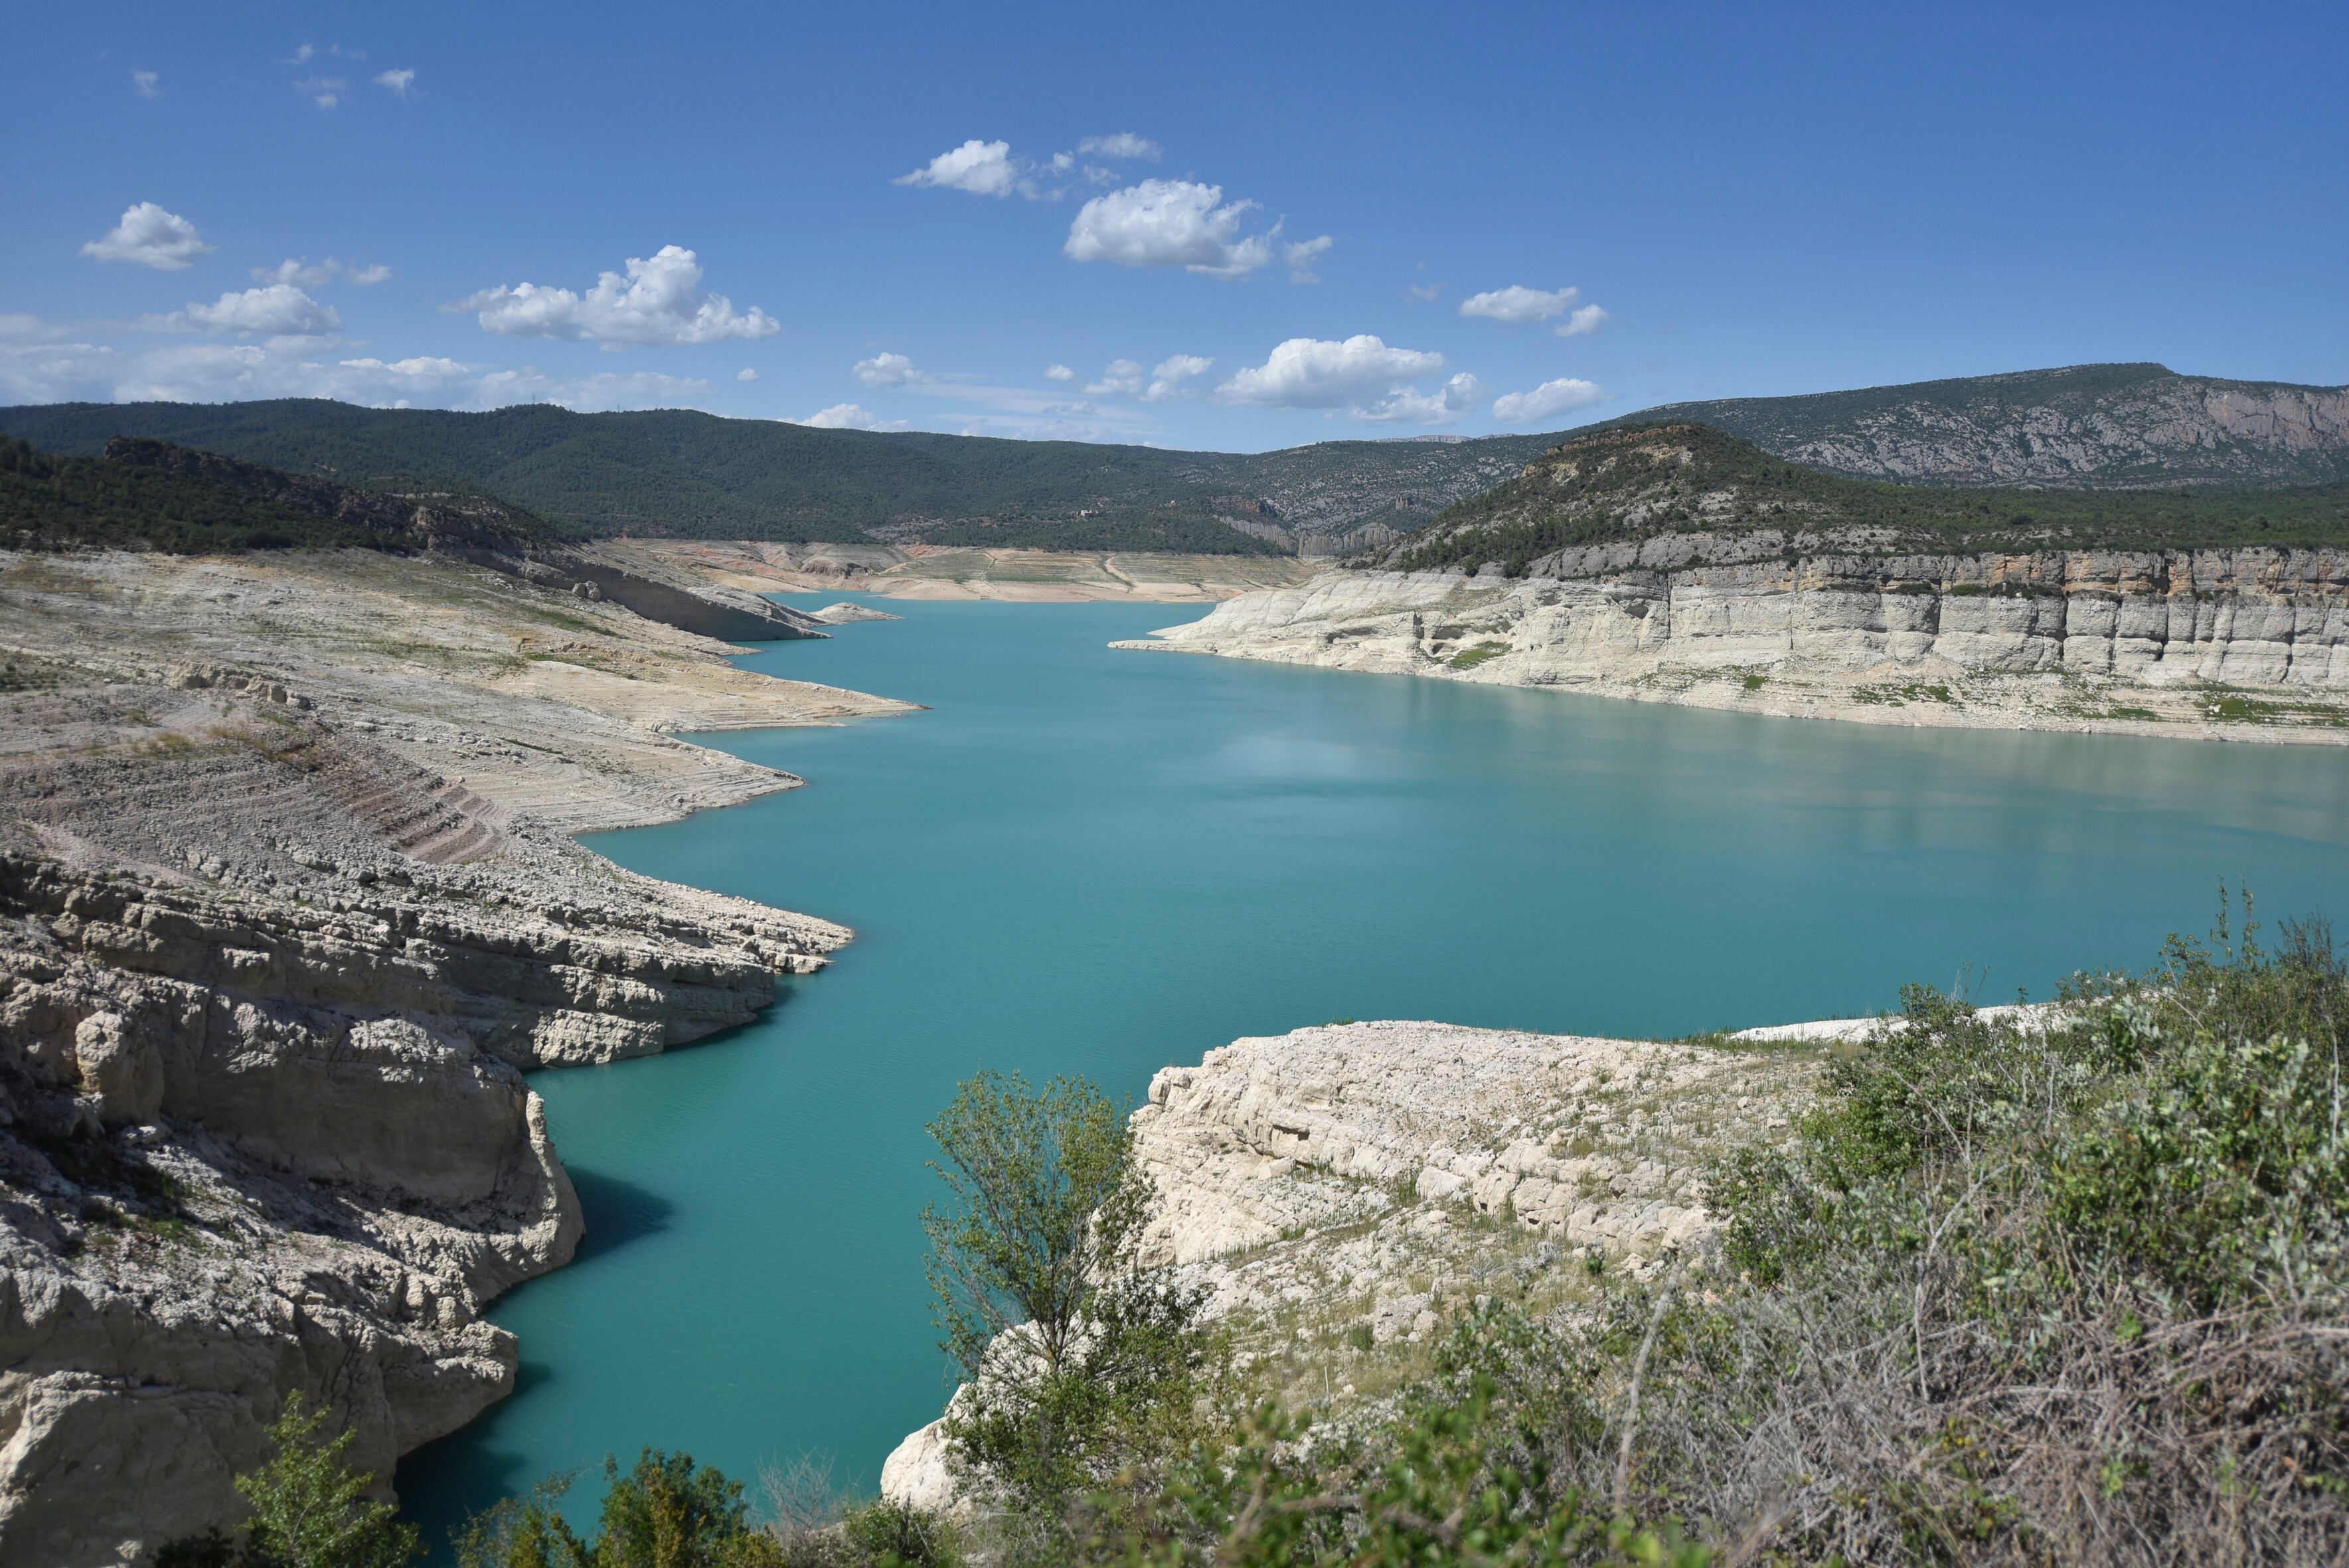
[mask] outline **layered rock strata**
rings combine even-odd
[[[2017,556],[1832,556],[1709,562],[1706,537],[1684,534],[1546,557],[1528,576],[1332,572],[1299,589],[1261,591],[1227,601],[1199,621],[1118,645],[1501,684],[1577,688],[1607,695],[1879,722],[2117,729],[2256,739],[2349,741],[2349,556],[2336,551],[2249,549],[2143,554],[2054,552]]]
[[[1238,1041],[1156,1075],[1132,1119],[1135,1156],[1156,1189],[1144,1255],[1206,1288],[1209,1315],[1232,1329],[1244,1369],[1295,1407],[1363,1406],[1416,1370],[1445,1319],[1482,1296],[1544,1305],[1589,1297],[1609,1271],[1646,1272],[1711,1237],[1702,1171],[1726,1150],[1785,1141],[1815,1079],[1814,1038],[1838,1038],[1876,1026],[1858,1022],[1770,1031],[1785,1038],[1701,1045],[1537,1035],[1424,1022],[1339,1024]],[[883,1470],[884,1493],[926,1508],[950,1504],[955,1491],[944,1438],[936,1422],[909,1436]]]
[[[599,600],[490,577],[460,563],[344,555],[190,562],[118,556],[0,559],[0,1562],[76,1565],[147,1560],[159,1543],[241,1516],[231,1478],[265,1458],[265,1426],[298,1393],[355,1433],[352,1461],[384,1479],[402,1452],[456,1429],[513,1386],[516,1343],[480,1315],[498,1293],[570,1259],[582,1213],[522,1070],[647,1055],[744,1023],[771,1003],[777,975],[812,973],[850,934],[826,922],[636,876],[577,846],[563,829],[667,817],[797,782],[659,735],[652,725],[815,722],[904,706],[747,674],[725,664],[722,647]]]

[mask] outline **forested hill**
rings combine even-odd
[[[0,408],[0,430],[55,453],[96,454],[116,434],[151,438],[362,486],[454,485],[488,491],[594,532],[782,541],[861,541],[1238,553],[1336,551],[1407,531],[1443,505],[1502,481],[1557,438],[1555,435],[1450,441],[1345,441],[1257,455],[1181,452],[1135,446],[825,429],[678,410],[582,415],[543,404],[484,413],[362,408],[323,399],[231,404],[67,404]]]
[[[2157,363],[2077,366],[1801,396],[1680,403],[1653,407],[1591,428],[1669,420],[1706,424],[1797,463],[1848,476],[1917,484],[2094,488],[2154,488],[2177,485],[2302,485],[2349,480],[2349,388],[2239,381],[2178,374]]]
[[[1661,534],[1681,535],[1691,558],[1722,562],[1819,553],[1867,555],[2080,549],[2153,550],[2242,545],[2349,545],[2349,483],[2259,490],[2178,487],[2164,490],[1967,488],[1883,484],[1820,472],[1704,426],[1673,421],[1604,428],[1564,441],[1505,485],[1444,511],[1427,529],[1356,562],[1397,570],[1477,570],[1490,562],[1510,576],[1568,574],[1575,563],[1609,559]]]
[[[828,429],[678,410],[578,414],[543,404],[483,413],[367,408],[315,398],[234,404],[71,404],[0,408],[0,430],[57,454],[95,455],[117,434],[155,438],[365,488],[482,491],[587,532],[709,538],[1337,555],[1392,544],[1447,507],[1504,484],[1564,438],[1557,434],[1325,442],[1257,454],[1182,452],[1138,446]],[[1703,423],[1814,469],[1909,484],[2106,489],[2291,486],[2349,481],[2349,390],[2175,375],[2158,364],[2083,366],[1807,396],[1672,405],[1591,428],[1669,420]]]
[[[388,493],[339,484],[142,438],[115,438],[98,456],[57,456],[0,435],[0,548],[44,550],[97,546],[192,553],[230,552],[255,549],[361,547],[399,552],[472,545],[505,551],[556,542],[566,531],[488,496],[441,489]]]

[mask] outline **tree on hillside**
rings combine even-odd
[[[934,1163],[951,1197],[924,1212],[944,1348],[956,1357],[968,1382],[946,1419],[956,1463],[968,1480],[1006,1494],[1031,1517],[1045,1518],[1082,1487],[1157,1450],[1190,1415],[1195,1387],[1209,1363],[1209,1343],[1199,1324],[1200,1297],[1137,1258],[1152,1196],[1150,1181],[1133,1163],[1126,1114],[1088,1080],[1057,1078],[1037,1091],[1021,1077],[983,1073],[967,1081],[931,1129],[946,1160]]]
[[[393,1506],[364,1498],[374,1478],[351,1470],[344,1456],[357,1435],[349,1429],[329,1441],[320,1436],[330,1412],[309,1409],[299,1393],[289,1395],[279,1419],[269,1430],[274,1456],[256,1471],[236,1477],[234,1485],[253,1511],[240,1547],[216,1531],[205,1536],[168,1543],[158,1555],[161,1568],[405,1568],[419,1553],[417,1530],[397,1522]]]

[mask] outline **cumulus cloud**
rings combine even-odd
[[[484,331],[623,345],[681,346],[766,337],[780,330],[780,324],[757,307],[739,314],[726,296],[699,291],[702,270],[693,251],[667,244],[648,259],[627,259],[626,274],[606,271],[584,296],[567,289],[527,283],[484,290],[442,309],[452,312],[476,311]]]
[[[1107,136],[1085,138],[1077,146],[1077,152],[1112,160],[1158,161],[1163,155],[1163,148],[1154,141],[1127,130]]]
[[[318,288],[337,276],[362,286],[379,283],[391,277],[391,269],[380,264],[358,266],[329,257],[313,267],[305,258],[289,258],[274,267],[254,267],[249,273],[256,283],[290,284],[307,289]]]
[[[1086,385],[1084,391],[1090,396],[1134,395],[1143,391],[1144,373],[1142,365],[1131,359],[1121,358],[1110,362],[1099,381]]]
[[[1262,366],[1244,367],[1216,389],[1216,401],[1233,405],[1304,408],[1364,407],[1388,397],[1399,385],[1444,367],[1442,354],[1391,346],[1373,335],[1358,335],[1342,341],[1295,337],[1276,346]]]
[[[1088,201],[1074,218],[1063,253],[1078,262],[1105,261],[1126,266],[1180,265],[1192,272],[1226,279],[1242,276],[1271,261],[1274,232],[1243,238],[1239,232],[1246,216],[1257,203],[1245,201],[1224,203],[1222,187],[1189,181],[1152,180]]]
[[[1151,381],[1142,393],[1143,402],[1162,403],[1196,395],[1182,384],[1207,371],[1214,363],[1213,358],[1178,354],[1164,359],[1153,369]]]
[[[66,400],[215,402],[282,397],[330,397],[369,406],[490,408],[528,402],[552,402],[582,411],[694,405],[709,391],[709,383],[647,373],[557,378],[530,367],[488,371],[441,356],[325,358],[313,358],[316,340],[274,338],[253,343],[180,343],[130,355],[88,342],[0,347],[0,392],[15,402]]]
[[[737,372],[735,379],[740,383],[752,383],[758,380],[758,373],[754,367],[744,367]]]
[[[404,99],[410,97],[417,72],[411,68],[392,68],[379,73],[373,79],[375,83],[387,88],[396,96]]]
[[[173,318],[202,331],[252,335],[289,336],[319,336],[341,331],[340,315],[292,284],[274,283],[244,291],[223,293],[213,305],[191,303]]]
[[[1506,394],[1494,400],[1494,417],[1504,424],[1521,424],[1543,420],[1602,401],[1605,396],[1601,388],[1588,380],[1568,377],[1550,380],[1527,392]]]
[[[294,83],[295,89],[310,98],[319,109],[326,110],[336,108],[348,86],[347,79],[336,77],[313,77]]]
[[[1311,240],[1289,244],[1284,248],[1283,257],[1289,268],[1291,282],[1299,284],[1312,284],[1320,281],[1313,268],[1319,257],[1331,248],[1334,242],[1330,236],[1323,235]]]
[[[1573,286],[1552,291],[1537,290],[1521,285],[1511,285],[1505,288],[1475,294],[1463,301],[1457,309],[1461,315],[1484,317],[1512,325],[1521,325],[1551,319],[1567,312],[1580,295]]]
[[[1473,374],[1458,372],[1433,392],[1423,393],[1410,386],[1397,387],[1382,397],[1351,410],[1355,418],[1374,421],[1433,425],[1452,423],[1475,410],[1491,396],[1490,389]]]
[[[1555,329],[1557,335],[1564,337],[1585,335],[1594,333],[1610,317],[1609,313],[1594,304],[1576,308],[1566,321]]]
[[[127,209],[118,225],[101,238],[83,244],[81,253],[101,261],[129,263],[166,271],[183,270],[216,248],[202,242],[194,224],[150,201],[140,201]]]
[[[1010,195],[1019,183],[1020,171],[1011,157],[1008,141],[983,142],[973,138],[957,148],[938,155],[926,165],[892,181],[894,184],[959,190],[980,195],[1001,197]]]
[[[860,385],[874,388],[903,387],[927,382],[933,378],[917,368],[907,356],[886,352],[856,363],[851,368]]]
[[[802,420],[786,421],[817,428],[893,431],[909,428],[905,420],[883,420],[855,403],[842,403],[822,409]]]
[[[131,75],[136,93],[141,98],[153,98],[160,96],[159,73],[150,70],[134,70]]]
[[[1076,378],[1076,374],[1071,366],[1060,364],[1053,364],[1046,367],[1042,374],[1045,379],[1059,383],[1073,382]]]

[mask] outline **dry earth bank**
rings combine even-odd
[[[1115,645],[1516,686],[1553,687],[1643,701],[1883,724],[2083,730],[2275,742],[2349,743],[2349,562],[2334,551],[2255,549],[2140,554],[2084,552],[2014,556],[1808,559],[1699,566],[1705,538],[1676,534],[1514,581],[1495,573],[1331,572],[1300,587],[1260,590],[1222,603],[1202,619]]]
[[[1213,602],[1259,589],[1294,585],[1309,580],[1316,568],[1296,558],[935,547],[662,541],[631,545],[678,568],[699,571],[715,583],[763,593],[856,591],[900,598],[934,600]]]
[[[0,1562],[75,1565],[144,1559],[159,1542],[237,1516],[231,1477],[264,1458],[263,1429],[290,1392],[326,1404],[357,1434],[353,1461],[384,1476],[401,1452],[457,1428],[513,1386],[516,1342],[479,1315],[500,1291],[568,1261],[581,1233],[580,1207],[520,1069],[653,1053],[745,1022],[771,1002],[777,975],[812,972],[851,934],[829,923],[633,875],[577,846],[569,832],[667,819],[793,785],[788,776],[675,740],[668,731],[810,723],[905,711],[905,704],[739,671],[726,646],[589,595],[455,562],[352,552],[185,560],[148,554],[0,555]]]

